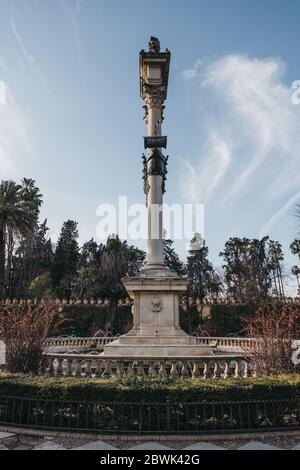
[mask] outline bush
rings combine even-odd
[[[141,386],[137,386],[137,381],[125,381],[113,379],[58,377],[0,373],[0,396],[35,397],[52,399],[88,401],[129,402],[163,402],[167,401],[176,402],[223,401],[246,400],[266,400],[300,398],[300,374],[243,379],[217,380],[212,379],[204,380],[199,379],[195,380],[187,379],[163,382],[147,379],[140,382]]]
[[[248,336],[256,339],[255,345],[248,349],[245,349],[245,353],[248,354],[253,364],[258,375],[269,375],[285,373],[291,373],[295,371],[295,367],[292,361],[292,356],[293,352],[292,345],[293,340],[299,337],[300,329],[300,310],[298,305],[286,305],[281,307],[270,304],[260,308],[257,311],[255,317],[246,320],[246,329]]]
[[[12,372],[22,372],[26,373],[33,372],[38,372],[43,359],[43,344],[49,333],[55,330],[55,326],[59,324],[58,315],[58,311],[54,304],[49,301],[42,304],[38,304],[34,306],[28,305],[19,305],[7,307],[0,307],[0,339],[4,342],[6,349],[6,368]]]
[[[58,334],[69,334],[73,333],[77,336],[87,337],[88,336],[93,336],[97,330],[105,330],[105,326],[108,318],[111,313],[110,307],[101,305],[82,305],[84,304],[76,305],[64,305],[62,313],[63,317],[67,322],[58,329]],[[126,328],[129,322],[132,318],[131,307],[130,305],[123,305],[118,308],[114,323],[114,329],[112,333],[116,334],[118,333],[122,334]]]
[[[241,336],[246,336],[246,331],[245,318],[249,318],[255,315],[255,313],[258,307],[257,305],[248,304],[244,305],[213,305],[211,313],[211,320],[208,321],[208,324],[212,324],[215,329],[215,335],[218,336],[234,335]],[[204,325],[205,328],[205,322]]]

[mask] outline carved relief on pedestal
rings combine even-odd
[[[162,302],[160,297],[158,296],[154,296],[151,302],[151,308],[152,312],[157,313],[161,311],[163,307],[162,306]]]

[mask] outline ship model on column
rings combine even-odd
[[[196,345],[196,338],[188,335],[179,327],[179,298],[187,289],[187,278],[179,276],[164,265],[163,248],[163,222],[162,212],[163,196],[165,189],[168,157],[162,154],[167,145],[167,137],[162,136],[162,127],[164,104],[167,96],[169,72],[171,53],[167,50],[161,53],[159,39],[151,37],[149,43],[149,51],[140,51],[140,94],[144,102],[145,115],[144,119],[148,129],[148,135],[144,139],[144,145],[147,152],[143,157],[143,169],[144,189],[146,197],[148,220],[147,261],[146,267],[137,275],[122,280],[130,296],[134,300],[133,313],[134,324],[132,330],[106,346],[103,353],[104,356],[132,357],[190,357],[212,354],[209,347]]]

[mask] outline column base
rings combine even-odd
[[[186,292],[187,279],[179,276],[162,266],[155,265],[153,268],[148,266],[137,276],[125,278],[123,282],[130,296],[134,301],[134,327],[129,333],[106,345],[102,355],[107,356],[131,357],[135,358],[142,357],[191,357],[207,355],[212,355],[211,347],[196,345],[196,338],[188,335],[179,326],[179,296]]]

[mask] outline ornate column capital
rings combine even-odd
[[[145,83],[143,86],[144,90],[143,98],[146,106],[149,108],[154,107],[162,108],[164,102],[166,98],[166,86],[158,86],[150,85]]]

